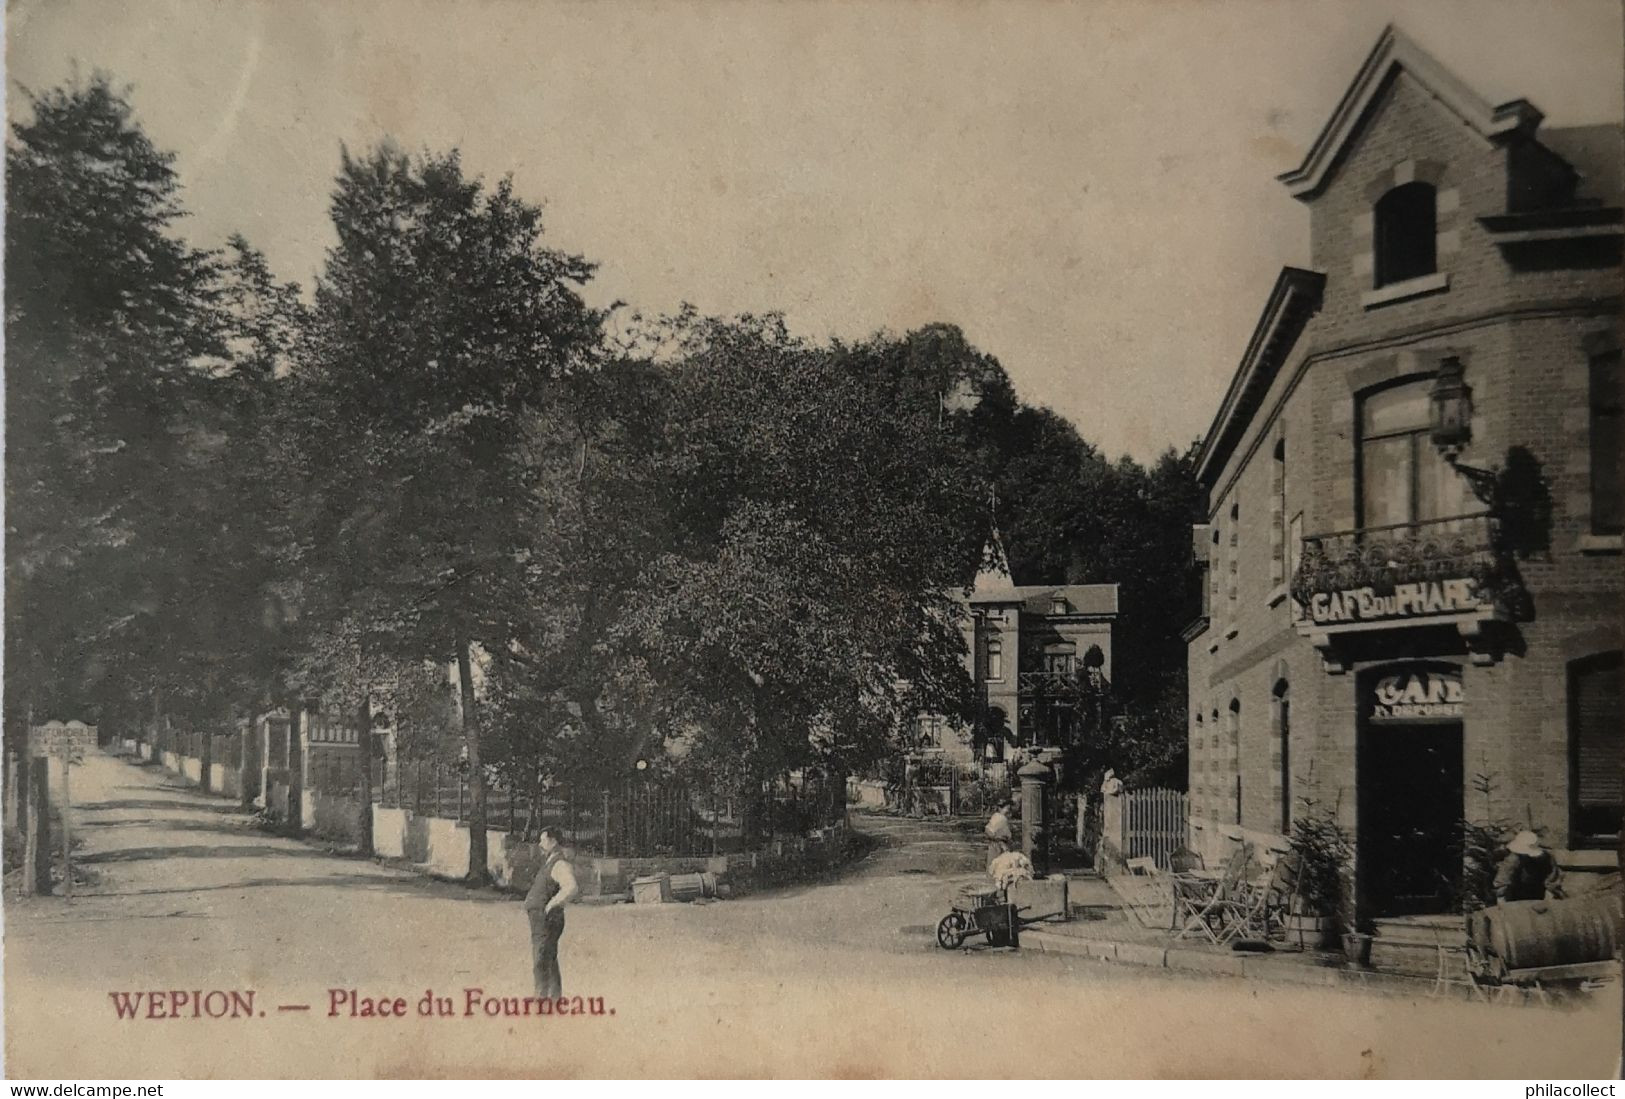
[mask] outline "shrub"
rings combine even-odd
[[[1353,849],[1348,833],[1337,821],[1333,813],[1319,809],[1306,800],[1306,810],[1293,820],[1290,847],[1300,860],[1299,891],[1304,903],[1313,914],[1340,920],[1344,927],[1352,926],[1352,891],[1350,877]]]

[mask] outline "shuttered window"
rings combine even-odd
[[[1603,842],[1612,843],[1620,830],[1622,798],[1621,758],[1625,747],[1625,730],[1622,726],[1621,688],[1622,655],[1617,650],[1571,663],[1569,672],[1571,780],[1571,828],[1577,845]]]

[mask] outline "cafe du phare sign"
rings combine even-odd
[[[1479,610],[1482,604],[1477,585],[1472,579],[1459,578],[1433,581],[1394,584],[1392,593],[1381,593],[1371,587],[1314,593],[1309,602],[1309,614],[1315,625],[1417,619]]]

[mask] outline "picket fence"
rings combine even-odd
[[[1187,795],[1179,791],[1161,788],[1126,790],[1122,798],[1122,830],[1120,848],[1125,858],[1153,857],[1159,867],[1167,868],[1170,854],[1186,845],[1188,806]]]

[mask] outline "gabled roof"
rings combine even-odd
[[[1347,145],[1352,140],[1392,75],[1401,68],[1484,140],[1495,142],[1518,133],[1532,133],[1542,120],[1542,113],[1523,98],[1492,106],[1407,36],[1391,25],[1387,26],[1299,167],[1278,176],[1294,197],[1305,201],[1319,193]]]
[[[1064,616],[1088,617],[1115,616],[1118,611],[1118,584],[1059,585],[1016,585],[1009,570],[1007,556],[996,527],[985,545],[982,564],[969,593],[960,595],[970,605],[1019,605],[1024,613],[1035,616],[1058,617],[1053,606],[1058,598],[1067,604]]]
[[[1015,602],[1019,599],[1008,565],[1007,557],[998,532],[994,527],[985,545],[981,566],[973,583],[971,598],[972,602]]]
[[[1203,435],[1194,464],[1198,483],[1209,489],[1255,414],[1281,366],[1291,352],[1309,319],[1319,310],[1326,279],[1325,273],[1285,266],[1280,273],[1209,430]]]

